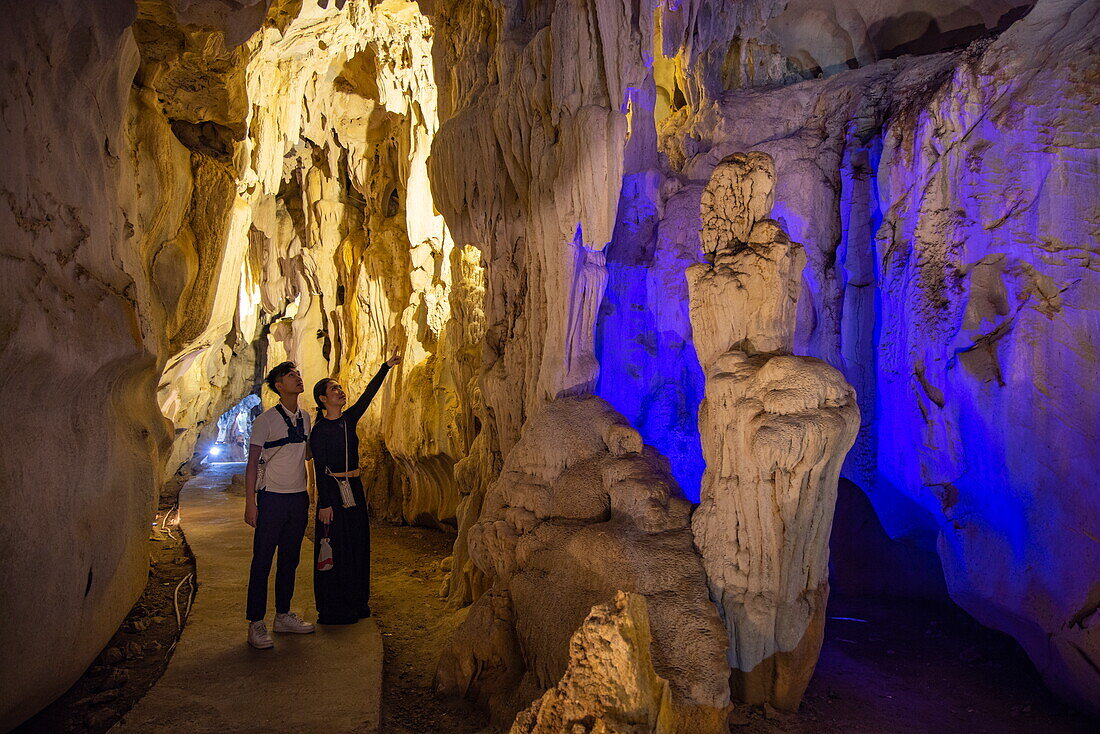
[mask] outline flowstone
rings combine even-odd
[[[703,564],[693,546],[690,525],[691,506],[668,473],[667,462],[605,402],[592,396],[556,400],[528,420],[498,479],[487,490],[479,519],[469,530],[469,556],[491,582],[491,589],[476,601],[441,658],[436,685],[442,693],[467,696],[488,704],[498,722],[505,723],[560,681],[570,665],[570,640],[595,605],[610,603],[620,590],[639,595],[646,603],[652,630],[652,666],[670,686],[669,708],[675,731],[722,732],[729,699],[726,633],[708,593]],[[597,713],[602,705],[592,698],[570,704]]]

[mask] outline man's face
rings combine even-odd
[[[299,370],[295,368],[277,380],[275,384],[278,389],[280,396],[299,395],[304,391],[304,382]]]

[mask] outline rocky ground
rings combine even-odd
[[[177,622],[176,607],[184,623],[193,588],[186,578],[192,578],[195,570],[194,560],[176,523],[175,510],[182,482],[174,482],[163,492],[160,508],[148,542],[150,567],[148,582],[145,590],[122,624],[97,658],[76,683],[52,704],[15,730],[18,734],[56,734],[60,732],[77,732],[95,734],[109,730],[158,680],[167,666],[181,630]]]
[[[819,663],[798,713],[793,715],[751,707],[740,707],[732,716],[732,734],[756,734],[842,732],[849,734],[925,734],[929,732],[964,732],[968,734],[1066,734],[1096,731],[1096,724],[1060,702],[1043,685],[1033,666],[1015,640],[983,627],[955,606],[894,599],[833,596],[828,605],[825,641]]]
[[[445,576],[441,561],[450,555],[454,540],[452,535],[424,528],[377,525],[372,529],[372,607],[383,635],[384,653],[382,709],[382,731],[386,734],[420,734],[424,732],[446,732],[450,734],[474,734],[487,726],[487,717],[462,701],[438,699],[434,694],[432,683],[439,655],[451,633],[464,617],[464,611],[450,610],[438,595]]]
[[[1025,654],[1011,638],[986,629],[953,605],[834,595],[829,601],[826,638],[817,669],[798,714],[785,714],[768,707],[740,706],[731,714],[731,734],[819,734],[824,731],[851,734],[925,734],[930,731],[975,734],[1075,734],[1095,731],[1095,723],[1061,703],[1046,689]],[[383,734],[490,732],[486,718],[459,702],[438,700],[430,687],[441,647],[462,616],[446,607],[436,594],[444,575],[439,561],[451,552],[452,536],[420,528],[381,526],[372,530],[375,608],[384,639]]]

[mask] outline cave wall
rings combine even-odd
[[[127,105],[140,56],[128,28],[135,18],[132,4],[108,2],[24,6],[10,13],[1,31],[5,102],[1,111],[5,156],[2,179],[3,331],[0,354],[4,377],[4,416],[10,438],[0,456],[5,485],[0,497],[0,605],[7,621],[0,635],[6,661],[0,674],[0,728],[11,727],[63,692],[111,636],[146,583],[146,543],[161,463],[168,449],[171,434],[153,399],[166,347],[167,312],[150,279],[150,256],[139,219],[155,205],[158,193],[141,203],[133,201]]]
[[[703,470],[695,416],[704,391],[686,306],[684,267],[698,260],[699,196],[714,166],[731,152],[760,150],[775,158],[778,178],[774,216],[808,254],[793,350],[836,366],[856,388],[863,425],[844,474],[866,490],[889,536],[927,549],[934,536],[952,598],[985,623],[1016,635],[1054,688],[1080,705],[1095,706],[1094,574],[1095,480],[1082,474],[1095,428],[1095,379],[1091,202],[1096,190],[1095,131],[1086,118],[1095,101],[1094,2],[1005,3],[924,5],[911,15],[899,4],[721,4],[702,1],[679,3],[424,3],[438,35],[442,124],[430,167],[438,201],[458,241],[476,243],[487,253],[487,364],[482,383],[496,454],[503,455],[532,404],[572,390],[592,390],[589,372],[571,372],[571,351],[561,352],[578,306],[575,289],[605,290],[595,321],[596,390],[672,460],[674,476],[693,497]],[[605,208],[604,194],[618,198],[609,243],[569,237],[575,194],[556,166],[565,151],[584,158],[567,127],[578,96],[557,96],[556,80],[569,79],[575,57],[587,59],[608,90],[629,79],[625,98],[587,97],[606,120],[617,111],[627,120],[625,137],[603,143],[599,157],[587,212]],[[532,203],[530,171],[541,171],[556,208]],[[452,600],[474,596],[452,582]],[[572,267],[549,268],[549,251]],[[549,82],[550,98],[531,91]],[[819,32],[821,14],[836,22]],[[826,78],[801,82],[809,70]]]
[[[308,383],[331,374],[356,393],[393,350],[405,356],[360,427],[372,504],[385,519],[458,527],[454,565],[445,593],[458,606],[482,596],[494,577],[471,552],[471,531],[488,512],[484,500],[529,420],[552,401],[595,392],[671,463],[672,494],[696,499],[704,468],[697,420],[704,383],[688,313],[686,268],[699,260],[699,198],[716,165],[731,152],[761,151],[776,161],[774,217],[807,254],[792,351],[832,364],[855,387],[863,423],[843,473],[864,489],[890,538],[919,544],[934,536],[952,598],[985,623],[1018,637],[1053,687],[1080,704],[1096,707],[1097,511],[1090,447],[1096,438],[1095,256],[1097,4],[1094,0],[1042,0],[1033,10],[1009,0],[854,3],[604,0],[140,1],[19,7],[5,28],[3,220],[5,409],[11,421],[37,420],[54,440],[4,452],[2,606],[15,623],[5,629],[4,723],[19,721],[65,688],[109,637],[145,582],[144,538],[158,485],[206,451],[220,414],[257,388],[265,368],[288,357],[302,365]],[[47,545],[41,567],[9,562],[44,534],[70,540]]]
[[[1098,654],[1086,620],[1095,610],[1096,548],[1078,528],[1096,524],[1095,480],[1085,475],[1088,460],[1071,447],[1090,443],[1096,401],[1095,366],[1087,352],[1063,347],[1096,333],[1090,300],[1096,277],[1086,254],[1091,234],[1080,230],[1095,192],[1096,160],[1088,121],[1076,111],[1090,105],[1086,69],[1097,62],[1087,50],[1095,39],[1080,32],[1096,6],[1054,3],[1041,6],[987,48],[914,62],[881,64],[822,83],[807,83],[775,92],[733,94],[668,136],[670,156],[693,179],[724,151],[758,147],[776,154],[784,221],[811,250],[813,308],[801,316],[801,348],[842,368],[859,392],[865,427],[845,471],[869,493],[889,533],[896,538],[939,532],[939,551],[953,598],[983,622],[1016,635],[1052,684],[1080,702],[1089,700],[1095,674],[1086,660]],[[779,128],[746,131],[779,109],[789,112]],[[901,70],[887,82],[874,76],[892,68]],[[1050,369],[1079,377],[1051,381]],[[1067,37],[1052,36],[1069,19]],[[861,79],[870,84],[857,91],[848,84]]]
[[[426,160],[437,124],[430,28],[414,2],[272,3],[248,35],[225,19],[159,0],[142,0],[134,31],[143,55],[135,87],[150,100],[148,117],[170,133],[192,161],[162,174],[191,199],[190,211],[167,227],[174,249],[166,246],[159,281],[182,283],[172,292],[192,309],[196,298],[210,298],[204,330],[179,336],[161,381],[160,403],[178,431],[165,472],[169,476],[203,455],[214,438],[216,417],[246,394],[258,390],[268,406],[276,397],[260,386],[265,369],[288,358],[299,365],[309,385],[323,376],[340,378],[352,393],[362,389],[385,358],[396,351],[405,358],[360,426],[373,503],[380,516],[393,520],[455,526],[460,493],[452,472],[477,433],[473,413],[483,286],[479,252],[455,247],[427,188]],[[204,266],[220,273],[216,288],[197,292],[186,278]],[[214,199],[230,202],[212,212]],[[210,178],[222,188],[210,192]]]
[[[1095,570],[1100,560],[1090,535],[1098,520],[1088,446],[1096,432],[1095,335],[1095,237],[1089,214],[1096,196],[1095,124],[1087,117],[1095,102],[1096,3],[1043,2],[995,40],[979,42],[960,52],[882,62],[819,81],[770,90],[732,91],[696,110],[672,112],[662,123],[661,143],[686,192],[697,198],[699,182],[728,152],[758,148],[775,156],[778,174],[777,217],[809,252],[806,307],[800,313],[795,352],[818,356],[842,370],[858,392],[864,426],[844,473],[867,492],[889,536],[903,541],[935,538],[951,597],[982,622],[1016,636],[1053,688],[1082,706],[1096,708]]]
[[[460,492],[451,475],[477,433],[474,405],[484,283],[478,250],[455,247],[427,189],[426,160],[436,124],[430,29],[414,3],[188,2],[143,0],[91,9],[66,4],[50,15],[20,7],[8,29],[5,134],[11,154],[5,173],[5,255],[11,262],[3,355],[12,418],[37,414],[51,441],[3,455],[12,490],[4,492],[4,609],[13,619],[5,630],[4,725],[13,725],[61,693],[93,659],[145,585],[148,525],[161,481],[189,468],[217,437],[217,417],[257,388],[268,366],[287,357],[300,363],[308,380],[338,376],[353,393],[363,387],[383,360],[396,350],[406,358],[360,427],[373,454],[365,459],[380,515],[428,524],[455,523]],[[36,563],[17,563],[43,538],[65,538],[44,544]]]

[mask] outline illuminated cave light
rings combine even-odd
[[[606,250],[608,281],[596,326],[595,349],[601,367],[595,394],[606,400],[640,432],[644,441],[669,458],[672,474],[688,499],[697,502],[704,466],[698,427],[698,408],[703,396],[703,374],[691,342],[686,310],[687,296],[685,279],[679,291],[668,291],[659,274],[661,268],[683,271],[693,260],[676,257],[673,247],[663,247],[657,241],[658,212],[645,185],[645,174],[624,176],[615,231]],[[681,323],[682,329],[659,329],[658,324]]]

